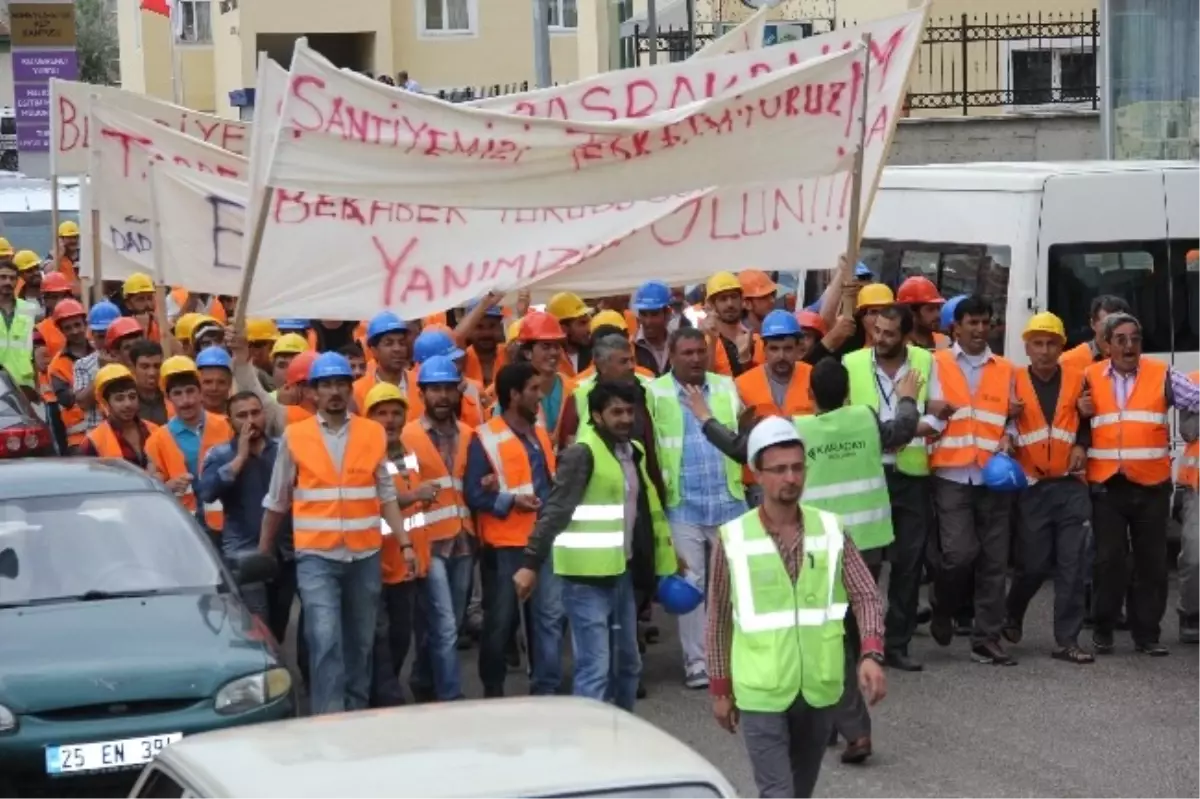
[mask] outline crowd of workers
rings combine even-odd
[[[1054,584],[1053,659],[1082,666],[1117,648],[1115,632],[1127,624],[1136,652],[1164,656],[1161,627],[1167,604],[1167,529],[1177,480],[1184,506],[1178,635],[1185,644],[1197,641],[1197,380],[1142,354],[1141,326],[1122,299],[1104,296],[1092,303],[1093,339],[1067,351],[1063,322],[1050,312],[1035,313],[1023,331],[1027,368],[992,352],[994,307],[978,294],[944,300],[929,279],[910,276],[894,292],[862,265],[839,264],[819,302],[799,312],[779,308],[778,287],[763,272],[719,273],[707,280],[700,303],[656,280],[591,306],[566,292],[539,310],[489,294],[459,311],[411,321],[385,311],[363,322],[283,319],[235,323],[235,299],[160,292],[146,275],[133,275],[85,310],[75,270],[78,231],[67,224],[57,264],[0,243],[0,365],[46,409],[65,453],[124,459],[163,481],[231,561],[255,552],[278,558],[277,579],[244,590],[246,603],[283,640],[297,595],[301,609],[297,647],[314,714],[407,702],[399,673],[412,652],[410,690],[416,702],[462,698],[459,649],[476,636],[484,695],[504,696],[507,673],[525,652],[533,694],[560,690],[565,635],[570,635],[574,693],[631,709],[642,692],[640,651],[655,638],[649,611],[655,598],[678,617],[684,685],[711,692],[716,721],[731,732],[740,727],[763,796],[809,796],[830,736],[844,738],[843,762],[862,763],[872,752],[869,707],[886,693],[883,667],[921,671],[908,647],[921,618],[920,585],[931,582],[930,635],[944,647],[967,625],[970,656],[980,663],[1012,666],[1031,598],[1047,579]],[[1169,422],[1174,407],[1187,445],[1174,478]],[[888,562],[886,608],[876,582]],[[1090,647],[1080,640],[1087,616],[1092,626]]]

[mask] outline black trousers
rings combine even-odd
[[[383,585],[380,599],[381,605],[377,618],[372,658],[371,707],[385,707],[407,704],[399,678],[414,637],[414,616],[420,584],[416,579],[404,582]]]
[[[1096,547],[1093,578],[1095,631],[1111,635],[1125,599],[1129,576],[1126,564],[1128,555],[1132,552],[1133,568],[1129,620],[1132,639],[1139,644],[1158,643],[1160,636],[1160,625],[1166,609],[1168,584],[1166,531],[1170,507],[1171,483],[1167,482],[1156,486],[1141,486],[1119,475],[1104,483],[1092,485],[1092,521]]]
[[[846,614],[844,638],[845,662],[843,694],[832,710],[833,727],[848,743],[871,735],[871,722],[868,705],[858,685],[858,665],[862,654],[859,625],[856,617],[852,611]],[[883,561],[883,549],[860,551],[863,558],[877,584]]]
[[[922,569],[932,516],[929,489],[929,478],[905,475],[890,467],[885,467],[888,489],[892,506],[892,516],[895,540],[887,549],[887,559],[891,566],[888,593],[888,604],[885,622],[885,646],[887,650],[906,653],[915,629]]]

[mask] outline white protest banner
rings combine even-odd
[[[738,87],[704,100],[637,119],[579,123],[520,117],[452,104],[408,92],[339,69],[299,42],[294,57],[268,182],[275,187],[318,191],[339,196],[484,208],[539,207],[621,201],[738,182],[764,180],[783,174],[797,177],[827,174],[849,164],[849,156],[836,150],[845,126],[843,117],[854,112],[845,89],[852,65],[864,50],[861,45],[754,78]],[[781,137],[805,142],[805,147],[778,147]]]
[[[93,95],[102,105],[127,111],[183,134],[240,155],[246,155],[250,133],[248,124],[196,111],[121,89],[52,78],[50,83],[51,97],[51,173],[60,176],[83,174],[86,170],[91,142],[89,120]]]
[[[774,5],[764,5],[749,18],[720,37],[710,42],[691,56],[689,60],[706,59],[734,53],[756,50],[762,47],[767,17]]]
[[[248,192],[246,182],[215,176],[165,162],[156,163],[150,173],[149,190],[155,199],[152,212],[155,231],[161,234],[155,242],[160,251],[158,260],[162,267],[159,282],[197,292],[237,296],[241,291],[244,230]]]
[[[88,170],[91,180],[91,206],[99,212],[101,252],[104,280],[122,279],[137,271],[154,273],[153,249],[155,243],[150,221],[151,212],[146,166],[150,158],[202,173],[245,181],[248,176],[248,162],[243,158],[223,149],[166,128],[136,114],[100,103],[92,103],[90,125],[93,132]]]
[[[251,136],[249,165],[250,173],[248,190],[249,204],[249,219],[256,220],[269,165],[279,127],[280,112],[288,84],[288,72],[264,53],[260,55],[255,94],[255,117],[257,121]],[[245,252],[241,261],[242,265],[249,262],[249,249],[252,237],[248,236],[244,240]],[[241,294],[240,287],[238,291],[228,292],[236,296]]]
[[[535,296],[566,289],[597,295],[629,291],[652,276],[677,284],[701,280],[716,270],[755,267],[767,270],[828,269],[846,248],[851,174],[845,170],[817,177],[699,192],[655,201],[519,210],[486,210],[339,198],[312,192],[284,190],[274,192],[260,260],[248,306],[254,315],[362,318],[387,307],[412,318],[459,304],[492,289],[507,290],[535,283]],[[732,55],[701,64],[689,62],[610,73],[563,87],[485,101],[489,106],[519,105],[525,113],[588,114],[588,104],[579,102],[581,94],[601,88],[610,96],[625,98],[631,85],[639,98],[649,77],[658,108],[689,94],[671,88],[687,84],[699,90],[800,58],[800,54],[840,49],[871,35],[864,198],[882,166],[924,20],[924,10],[751,53]],[[843,109],[845,132],[838,146],[849,152],[858,144],[857,110]],[[335,241],[340,264],[322,263],[320,269],[299,268]],[[856,107],[861,105],[861,64],[855,62],[846,77]]]

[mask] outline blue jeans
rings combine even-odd
[[[505,656],[506,647],[518,622],[518,603],[512,578],[524,563],[524,549],[520,547],[485,548],[482,553],[481,569],[488,571],[488,578],[485,582],[483,632],[480,651],[480,676],[487,696],[503,696],[507,667]],[[531,647],[532,672],[530,693],[534,695],[552,695],[557,692],[561,681],[562,640],[564,615],[560,587],[561,581],[554,573],[548,560],[540,570],[536,587],[525,608],[525,614]]]
[[[418,612],[420,619],[418,641],[419,656],[415,659],[412,680],[414,685],[426,689],[432,687],[434,696],[441,701],[463,698],[457,648],[458,632],[464,616],[471,586],[473,559],[470,555],[445,558],[433,555],[418,600]]]
[[[372,650],[381,591],[381,567],[378,553],[359,560],[342,562],[301,551],[296,560],[298,590],[304,611],[304,630],[310,657],[310,704],[313,715],[363,709],[368,706],[371,678]]]
[[[573,692],[575,696],[614,702],[617,706],[629,711],[633,710],[642,667],[637,640],[637,611],[631,576],[627,570],[610,585],[597,585],[566,579],[561,580],[562,604],[569,622],[572,639],[574,667]]]

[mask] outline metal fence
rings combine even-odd
[[[474,100],[526,92],[532,87],[529,81],[511,83],[462,87],[451,89],[440,89],[433,93],[437,98],[450,102],[466,102]]]

